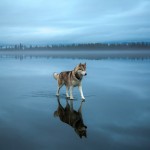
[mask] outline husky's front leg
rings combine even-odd
[[[73,96],[72,91],[73,93],[73,86],[70,86],[70,99],[74,99]]]
[[[82,85],[80,85],[78,86],[80,94],[82,99],[85,99],[84,94],[83,96]]]

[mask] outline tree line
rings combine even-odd
[[[113,49],[115,50],[126,49],[124,50],[133,49],[150,49],[150,42],[133,42],[127,43],[127,42],[125,43],[89,43],[73,44],[54,44],[40,45],[25,45],[21,43],[20,44],[10,45],[0,45],[0,50],[103,50],[107,49],[109,50]]]

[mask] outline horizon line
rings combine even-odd
[[[82,44],[80,45],[86,44],[84,45],[89,44],[121,44],[136,43],[150,43],[150,41],[127,41],[121,42],[117,41],[119,42],[86,42],[74,43],[76,42],[68,43],[50,43],[40,44],[42,43],[36,44],[26,43],[20,42],[11,44],[9,43],[6,44],[2,43],[1,42],[0,46],[4,46],[8,45],[6,46],[17,45],[21,45],[19,44],[24,45],[33,45],[40,46],[44,45],[42,46],[51,45],[75,45],[73,44],[78,45]]]

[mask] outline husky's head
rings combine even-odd
[[[75,72],[83,76],[86,76],[87,75],[86,68],[86,62],[85,64],[81,64],[81,63],[75,68]]]

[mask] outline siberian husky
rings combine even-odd
[[[59,96],[59,92],[61,87],[64,85],[66,86],[66,97],[68,98],[70,97],[70,99],[74,99],[73,96],[72,92],[74,87],[78,86],[81,96],[82,99],[86,99],[85,98],[83,94],[82,87],[82,81],[81,83],[83,76],[86,76],[87,75],[86,70],[86,62],[85,64],[81,64],[81,63],[75,67],[74,70],[70,71],[65,71],[58,74],[59,73],[54,73],[53,75],[55,79],[56,79],[58,83],[58,87],[57,90],[56,95]],[[70,89],[70,96],[69,96],[68,92]]]

